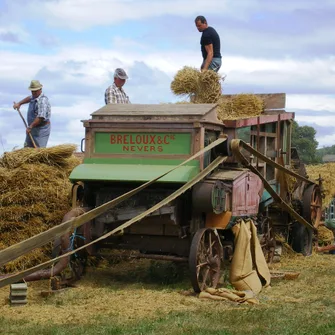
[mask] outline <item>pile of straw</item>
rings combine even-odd
[[[194,68],[185,66],[184,68],[178,71],[173,80],[171,84],[171,88],[172,92],[178,96],[183,96],[190,97],[193,103],[216,103],[220,99],[222,91],[220,82],[225,79],[217,73],[213,71],[205,71],[201,72]]]
[[[335,197],[335,163],[325,163],[327,164],[313,165],[307,165],[306,168],[307,173],[311,180],[314,180],[316,183],[320,174],[323,181],[323,185],[325,197],[322,204],[324,208],[328,206],[333,198]]]
[[[221,120],[234,120],[242,118],[246,118],[260,115],[264,110],[264,101],[259,97],[253,94],[238,94],[227,97],[223,95],[222,96],[219,101],[218,112],[218,118]]]
[[[319,245],[327,245],[333,242],[334,240],[334,235],[332,231],[326,227],[322,225],[321,225],[317,228],[318,232],[318,241]]]
[[[76,145],[61,145],[55,147],[35,149],[29,148],[7,152],[0,158],[0,239],[0,250],[46,230],[60,223],[64,215],[70,208],[70,202],[71,184],[68,177],[73,168],[81,162],[73,155]],[[33,266],[47,259],[50,246],[37,249],[27,255],[5,265],[0,272],[11,272]]]
[[[185,67],[177,72],[171,84],[171,89],[174,94],[178,96],[189,97],[192,103],[218,103],[218,118],[221,120],[233,120],[260,115],[264,110],[264,103],[263,99],[253,94],[241,94],[229,96],[222,95],[222,90],[221,83],[225,78],[213,71],[207,71],[201,72],[195,68],[185,66]]]
[[[184,68],[178,71],[173,80],[171,84],[171,89],[173,93],[179,96],[185,96],[195,94],[198,92],[199,88],[199,79],[201,72],[195,68],[185,66]]]

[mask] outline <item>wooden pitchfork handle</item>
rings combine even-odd
[[[28,126],[25,119],[24,118],[19,109],[18,107],[17,110],[21,118],[22,119],[26,129],[28,128]],[[28,133],[33,144],[34,148],[37,148],[37,146],[33,138],[33,137],[30,132]]]

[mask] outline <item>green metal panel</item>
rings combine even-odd
[[[97,154],[127,154],[131,155],[142,154],[154,154],[158,155],[161,154],[186,155],[191,153],[191,133],[158,133],[154,132],[150,133],[146,132],[95,132],[95,147],[94,152]]]
[[[166,172],[171,169],[174,165],[148,165],[126,164],[81,164],[74,169],[69,177],[71,181],[83,181],[87,180],[108,181],[148,181]],[[159,180],[161,182],[179,182],[184,183],[188,181],[200,172],[199,164],[194,165],[188,165],[180,167]],[[198,161],[194,162],[198,164]]]
[[[135,154],[134,156],[130,156],[122,159],[114,157],[94,158],[84,158],[83,163],[86,164],[106,164],[121,165],[125,164],[126,165],[130,164],[139,165],[145,165],[149,166],[154,165],[164,165],[175,166],[180,164],[185,160],[181,159],[169,159],[149,158],[137,157]],[[199,160],[192,160],[185,165],[190,166],[199,166]]]
[[[260,206],[260,211],[264,211],[266,207],[267,207],[274,202],[274,201],[272,197],[268,191],[264,189],[263,193],[261,198],[259,208]],[[271,188],[278,194],[279,194],[280,190],[280,185],[270,183]]]

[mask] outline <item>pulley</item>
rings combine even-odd
[[[200,182],[193,187],[192,196],[192,203],[193,211],[199,213],[203,212],[204,213],[212,213],[218,214],[222,213],[225,209],[226,205],[226,194],[223,181],[218,180],[213,180],[207,181]]]

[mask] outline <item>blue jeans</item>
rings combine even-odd
[[[220,58],[213,58],[210,64],[208,69],[213,71],[218,72],[222,64],[222,59]],[[202,69],[205,63],[205,60],[204,60],[201,66],[201,70]]]

